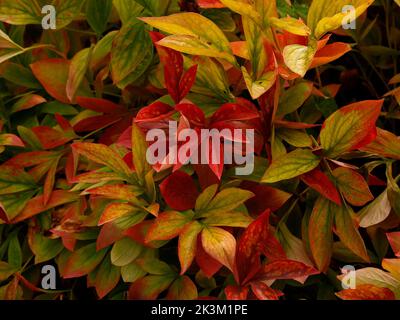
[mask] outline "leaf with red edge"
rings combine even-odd
[[[85,246],[72,253],[68,259],[66,266],[62,274],[63,278],[75,278],[80,277],[86,275],[95,269],[98,264],[102,261],[107,251],[104,249],[97,251],[95,242]]]
[[[327,199],[323,197],[319,197],[316,202],[310,217],[308,228],[308,234],[312,255],[317,266],[320,271],[324,272],[328,269],[332,254],[333,238],[332,233],[334,214],[331,209],[331,202]]]
[[[285,279],[287,280],[292,279],[319,274],[319,271],[312,267],[301,262],[292,260],[276,260],[262,266],[260,270],[254,278],[260,281],[274,280]]]
[[[355,289],[349,289],[343,290],[335,294],[339,297],[344,300],[395,300],[395,295],[390,289],[382,287],[378,287],[373,285],[367,284],[358,285]]]
[[[175,171],[163,181],[160,185],[160,190],[163,197],[167,204],[173,209],[177,210],[182,211],[194,208],[196,200],[199,194],[198,190],[191,176],[184,172],[180,171]]]
[[[164,275],[150,275],[140,279],[134,282],[129,289],[128,294],[128,299],[133,300],[156,300],[160,293],[161,293],[168,288],[175,279],[175,275],[171,274],[166,274]]]
[[[72,102],[67,96],[66,89],[70,65],[70,61],[63,59],[54,58],[41,60],[35,62],[30,65],[32,71],[34,75],[44,87],[48,94],[57,100],[64,103],[68,104]],[[91,92],[90,91],[86,83],[78,89],[77,94],[80,95],[91,95],[87,93]]]
[[[377,129],[377,136],[375,140],[368,144],[360,148],[361,151],[367,152],[372,154],[376,154],[384,157],[393,159],[400,160],[400,139],[394,134],[388,131],[378,128]]]
[[[174,238],[179,235],[182,230],[188,222],[192,219],[193,215],[189,214],[186,214],[174,211],[168,211],[162,213],[155,219],[146,236],[146,241],[163,240],[169,240]]]
[[[195,257],[197,252],[197,248],[198,236],[201,231],[202,231],[203,227],[200,223],[196,221],[191,222],[186,224],[184,228],[180,232],[178,243],[178,254],[181,267],[181,275],[185,273],[192,263]]]
[[[179,83],[179,101],[180,101],[186,97],[186,96],[190,91],[196,80],[197,69],[197,65],[193,65],[184,73]]]
[[[342,193],[345,199],[351,204],[357,206],[363,206],[368,202],[374,199],[373,195],[370,191],[367,183],[364,178],[360,174],[353,170],[348,168],[341,167],[333,170],[333,175],[335,178],[337,186]]]
[[[283,295],[283,293],[277,290],[271,288],[263,282],[259,281],[253,281],[250,283],[252,290],[252,291],[256,297],[260,300],[279,300],[279,297]]]
[[[137,187],[131,185],[121,184],[112,184],[103,186],[88,189],[83,193],[86,194],[95,195],[111,199],[128,201],[131,203],[140,205],[145,203],[142,202],[136,197],[142,193]]]
[[[380,114],[384,100],[369,100],[351,104],[340,109],[333,113],[324,123],[320,133],[320,137],[321,145],[327,157],[334,158],[339,156],[346,152],[364,147],[373,141],[376,137],[376,128],[375,124]]]
[[[249,290],[248,286],[243,286],[245,287],[229,285],[224,290],[226,296],[228,300],[246,300],[248,295]]]
[[[11,113],[19,112],[20,111],[30,109],[38,105],[46,102],[47,100],[41,96],[40,95],[32,94],[28,94],[23,97],[16,102],[13,106],[11,110]]]
[[[18,216],[14,218],[12,222],[15,223],[20,222],[24,220],[32,217],[38,214],[58,206],[68,203],[76,201],[79,199],[79,195],[75,193],[63,190],[56,190],[51,193],[46,205],[44,205],[44,196],[42,195],[36,197],[30,200],[25,207]]]
[[[17,136],[13,134],[0,134],[0,146],[12,146],[23,147],[25,146],[21,139]]]
[[[325,173],[320,170],[317,168],[301,176],[301,180],[310,187],[317,191],[326,198],[334,202],[339,205],[343,205],[342,204],[341,198],[335,186]]]
[[[119,218],[137,213],[139,209],[130,204],[126,203],[111,203],[106,207],[99,220],[98,224],[99,226],[109,222],[111,222]]]
[[[200,235],[197,239],[197,245],[196,256],[195,258],[198,265],[204,274],[209,278],[211,278],[215,273],[219,271],[222,266],[223,265],[207,253],[203,247],[201,237]]]
[[[125,234],[125,230],[124,230],[120,227],[114,221],[105,224],[102,226],[99,234],[96,241],[96,250],[100,250],[109,246],[119,240],[123,238]]]
[[[391,247],[397,257],[400,257],[400,232],[393,232],[389,233],[385,233],[387,237]]]
[[[111,256],[107,255],[101,264],[99,268],[96,273],[96,277],[94,283],[95,288],[98,295],[100,299],[104,298],[109,292],[115,288],[119,281],[120,277],[120,268],[115,266],[111,262],[110,257]]]
[[[221,228],[217,227],[206,227],[201,234],[202,244],[205,251],[216,260],[228,268],[232,271],[234,270],[234,266],[236,246],[236,240],[231,233]]]
[[[44,149],[52,149],[63,145],[69,142],[75,138],[75,135],[68,132],[57,130],[50,127],[44,126],[39,126],[32,128],[32,130],[39,140]]]

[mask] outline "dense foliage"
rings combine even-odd
[[[0,299],[164,299],[400,299],[400,200],[399,177],[400,143],[396,126],[400,113],[400,63],[400,8],[397,0],[194,0],[54,0],[56,29],[43,29],[41,8],[47,4],[45,0],[0,0]],[[146,133],[151,129],[167,130],[169,121],[177,121],[179,129],[254,129],[255,168],[251,175],[236,175],[235,164],[148,164]],[[42,269],[44,265],[54,265],[58,271],[55,291],[41,288]],[[356,288],[343,290],[341,283],[343,265],[356,267]],[[354,28],[341,28],[347,14],[341,10],[346,5],[353,5]]]

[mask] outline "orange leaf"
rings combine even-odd
[[[356,289],[349,289],[343,290],[335,294],[339,297],[344,300],[395,300],[395,295],[390,289],[367,284],[362,285],[358,285]]]

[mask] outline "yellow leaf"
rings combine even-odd
[[[375,0],[334,0],[336,1],[328,0],[320,0],[316,1],[312,1],[308,14],[307,23],[317,40],[327,32],[332,31],[341,27],[343,23],[348,23],[360,16]],[[345,7],[350,5],[354,7],[354,11],[350,13],[344,10]]]
[[[286,65],[291,71],[296,73],[303,77],[306,73],[311,65],[313,59],[316,52],[316,47],[313,42],[311,46],[306,46],[295,44],[286,46],[283,51],[283,55],[284,61]]]
[[[290,33],[302,36],[308,36],[311,32],[311,31],[307,25],[305,25],[303,21],[289,17],[282,18],[280,19],[272,17],[270,19],[271,26],[272,25],[277,28],[290,32]]]
[[[236,241],[232,234],[225,230],[218,227],[207,227],[202,231],[201,238],[204,249],[209,255],[231,270],[233,270],[234,266],[236,247]]]
[[[230,47],[230,43],[222,31],[210,20],[199,14],[190,12],[184,13],[173,14],[169,16],[161,17],[148,17],[139,19],[164,32],[174,35],[174,37],[168,37],[163,39],[160,44],[185,53],[218,57],[223,58],[236,66],[238,65]]]

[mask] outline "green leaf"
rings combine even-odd
[[[0,0],[0,21],[6,22],[6,23],[18,25],[35,24],[41,24],[44,16],[41,12],[43,6],[47,4],[54,5],[56,13],[56,26],[58,30],[66,26],[74,20],[78,16],[85,1],[86,0],[55,0],[50,3],[47,3],[41,0],[15,0],[17,1]]]
[[[340,207],[333,203],[329,203],[334,213],[335,227],[335,231],[344,245],[357,255],[367,262],[371,262],[370,261],[365,244],[359,232],[356,227],[352,217],[354,214],[351,208],[344,205],[340,206]]]
[[[136,263],[134,262],[127,265],[121,267],[121,275],[124,282],[130,282],[128,283],[134,282],[139,279],[146,275],[146,272]]]
[[[200,211],[207,207],[212,199],[215,195],[218,189],[218,184],[213,184],[205,189],[198,197],[196,200],[195,209],[195,211]]]
[[[246,201],[254,196],[252,192],[245,190],[237,188],[227,188],[218,193],[202,210],[196,212],[196,218],[203,217],[209,217],[216,214],[223,212],[228,212],[234,210]]]
[[[197,243],[197,239],[199,234],[203,229],[203,225],[196,221],[191,221],[193,222],[188,223],[181,232],[179,237],[178,244],[178,251],[179,259],[181,267],[181,275],[185,273],[192,263],[194,258],[196,254]]]
[[[91,28],[98,34],[102,34],[106,29],[107,25],[112,9],[112,0],[87,0],[86,11],[86,17]]]
[[[83,276],[88,274],[95,269],[98,264],[102,261],[108,249],[104,249],[97,251],[96,248],[96,243],[91,243],[73,252],[68,259],[64,272],[62,276],[65,278],[74,278]]]
[[[313,87],[313,83],[309,82],[300,82],[282,93],[277,111],[277,116],[282,117],[295,111],[302,106],[305,101],[309,98],[312,92]]]
[[[198,295],[197,288],[196,286],[188,276],[182,276],[173,282],[168,291],[167,298],[167,299],[176,300],[193,300],[197,299]]]
[[[16,233],[11,237],[8,248],[8,263],[12,266],[19,269],[22,265],[22,253],[21,248],[18,237],[18,233]]]
[[[51,239],[42,235],[33,229],[31,229],[28,234],[28,239],[30,248],[35,256],[35,265],[52,259],[58,255],[64,248],[62,243],[60,239]]]
[[[78,52],[73,58],[69,67],[69,71],[68,78],[66,86],[66,92],[67,96],[70,101],[74,101],[76,93],[81,84],[84,79],[89,63],[90,57],[93,48],[87,48]]]
[[[147,144],[145,135],[137,125],[133,122],[132,129],[132,150],[133,162],[137,176],[144,185],[146,174],[152,169],[150,164],[147,161],[146,153],[148,148],[148,144]]]
[[[111,263],[110,256],[106,256],[102,263],[97,271],[96,276],[94,283],[95,285],[96,291],[100,299],[104,297],[118,284],[120,277],[120,268],[115,266]]]
[[[126,79],[129,75],[137,70],[141,70],[141,74],[136,74],[135,77],[137,78],[144,72],[143,65],[149,64],[149,52],[152,52],[152,43],[144,24],[136,19],[124,25],[114,39],[111,54],[111,69],[112,79],[116,85]],[[130,79],[130,81],[134,81],[135,79]]]
[[[360,226],[366,228],[377,224],[385,220],[389,215],[392,208],[390,202],[388,198],[388,191],[386,190],[380,194],[375,200],[360,210],[358,214],[360,222]]]
[[[19,215],[25,207],[29,200],[33,197],[36,192],[37,191],[27,191],[23,192],[20,192],[11,194],[3,195],[0,196],[0,203],[7,216],[7,217],[10,221],[14,218]]]
[[[74,143],[72,147],[73,147],[75,151],[89,159],[95,162],[106,166],[113,171],[129,181],[133,179],[131,170],[121,157],[113,150],[109,147],[105,145],[101,144],[89,143],[82,143]]]
[[[383,100],[371,100],[367,101],[362,101],[343,107],[332,114],[324,123],[320,135],[321,145],[326,156],[332,158],[337,157],[346,152],[363,147],[368,142],[371,132],[375,131],[375,124],[380,114]]]
[[[10,194],[22,191],[31,190],[36,187],[36,183],[33,177],[22,169],[16,166],[12,166],[2,165],[0,168],[0,195]]]
[[[0,281],[6,280],[8,278],[15,273],[18,269],[4,261],[0,261]]]
[[[276,133],[278,137],[279,137],[291,145],[299,148],[306,147],[312,147],[312,140],[308,134],[302,131],[293,129],[283,128],[282,129],[278,129]]]
[[[261,180],[261,182],[268,183],[272,183],[293,178],[308,172],[316,168],[320,164],[320,159],[317,155],[313,154],[311,150],[305,149],[297,149],[276,159],[274,159],[270,166],[269,166]]]
[[[229,42],[222,31],[210,20],[196,13],[186,12],[188,13],[179,13],[164,17],[156,17],[142,18],[140,19],[153,27],[172,35],[165,38],[158,42],[158,44],[189,54],[209,56],[224,59],[238,67],[235,57],[233,55]]]
[[[124,266],[129,264],[137,258],[140,254],[142,252],[143,246],[127,237],[126,237],[116,242],[115,242],[111,251],[111,261],[113,265],[118,266]]]
[[[309,220],[308,233],[312,255],[318,268],[321,272],[325,272],[329,266],[332,254],[333,240],[332,229],[333,227],[334,213],[332,209],[335,204],[329,200],[323,197],[319,197],[315,204]]]
[[[123,24],[125,24],[133,20],[141,14],[144,9],[138,2],[131,0],[113,0],[113,4],[117,10],[121,20]]]

